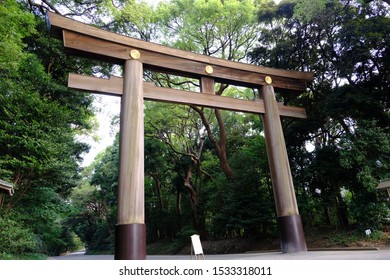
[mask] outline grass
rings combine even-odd
[[[3,254],[0,254],[0,260],[45,260],[49,257],[47,255],[41,254],[25,254],[17,255],[5,253],[1,253]]]
[[[390,233],[377,230],[373,231],[371,235],[367,236],[364,232],[356,230],[351,230],[325,231],[315,230],[306,234],[307,242],[309,247],[314,248],[321,248],[344,247],[382,247],[390,245]]]

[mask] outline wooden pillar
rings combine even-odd
[[[277,220],[282,253],[290,253],[307,251],[303,228],[297,205],[289,162],[277,103],[272,85],[266,85],[261,88],[261,93],[264,101],[265,113],[263,117],[263,121],[265,133],[268,158],[270,168],[277,215]]]
[[[201,91],[203,93],[214,95],[215,95],[215,83],[213,78],[207,77],[202,77],[200,81]]]
[[[120,126],[119,173],[118,202],[118,221],[115,234],[115,260],[131,260],[146,259],[146,230],[144,220],[144,128],[143,95],[143,66],[141,62],[134,59],[130,59],[125,62],[123,94],[121,101]]]

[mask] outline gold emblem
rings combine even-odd
[[[265,78],[265,82],[270,85],[271,83],[272,85],[272,78],[270,76],[266,76]]]
[[[208,74],[212,74],[214,70],[212,66],[208,65],[205,67],[205,72]]]
[[[130,57],[133,59],[138,60],[140,57],[140,52],[138,50],[134,49],[130,51]]]

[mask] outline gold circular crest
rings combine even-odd
[[[272,84],[272,78],[270,76],[266,76],[265,78],[265,82],[268,84]]]
[[[208,65],[205,67],[205,72],[208,74],[212,74],[214,70],[212,66]]]
[[[136,60],[140,58],[140,52],[138,50],[134,49],[130,51],[130,56],[131,58]]]

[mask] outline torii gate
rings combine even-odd
[[[281,248],[283,253],[301,252],[307,250],[302,224],[297,205],[281,122],[280,116],[306,118],[306,109],[288,106],[275,101],[274,87],[286,93],[298,94],[306,90],[307,84],[313,77],[312,73],[274,69],[224,60],[180,50],[120,35],[93,27],[53,13],[49,12],[47,18],[51,36],[62,39],[65,51],[74,55],[88,57],[124,65],[123,78],[115,78],[105,79],[73,74],[69,74],[68,87],[99,93],[121,96],[119,181],[118,194],[118,214],[115,232],[115,259],[146,259],[146,230],[144,218],[144,140],[143,99],[192,105],[262,114],[274,195]],[[201,93],[157,87],[148,83],[143,83],[143,69],[168,73],[181,76],[200,79]],[[260,89],[261,99],[250,101],[215,95],[214,82]]]

